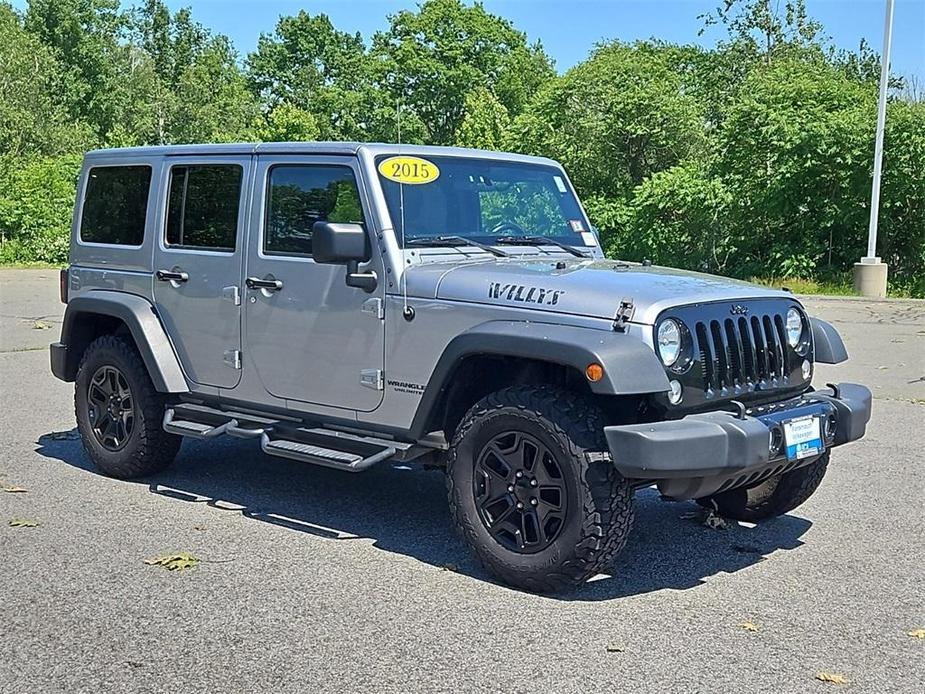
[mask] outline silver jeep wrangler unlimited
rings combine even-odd
[[[58,378],[74,382],[78,428],[89,458],[106,474],[127,479],[157,473],[174,460],[183,436],[206,439],[224,435],[256,439],[265,453],[357,473],[385,460],[445,466],[451,513],[464,539],[491,573],[509,584],[543,593],[578,585],[605,566],[624,545],[631,528],[634,490],[654,485],[669,499],[694,499],[730,518],[754,521],[787,513],[806,500],[822,481],[832,448],[863,436],[870,416],[871,391],[857,384],[811,387],[814,363],[838,363],[848,356],[834,327],[809,315],[791,294],[722,278],[607,259],[562,167],[547,159],[462,149],[339,143],[280,143],[160,147],[88,152],[79,182],[68,269],[62,272],[62,298],[67,304],[60,342],[51,345],[51,369]]]

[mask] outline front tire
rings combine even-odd
[[[98,338],[87,347],[78,370],[75,385],[75,413],[83,445],[89,457],[100,471],[109,476],[122,479],[143,477],[162,471],[173,462],[183,438],[165,432],[162,427],[166,398],[154,388],[145,366],[133,344],[127,339],[112,335],[106,335]]]
[[[487,570],[505,583],[534,592],[546,593],[577,587],[608,564],[625,543],[633,522],[633,491],[614,467],[603,436],[603,419],[598,409],[582,396],[553,387],[516,386],[493,393],[472,407],[459,425],[449,453],[447,475],[450,510],[459,532]]]
[[[723,516],[738,521],[754,522],[786,514],[807,501],[820,485],[827,469],[830,454],[827,450],[820,458],[810,464],[770,478],[754,486],[733,489],[714,496],[696,500],[701,505],[708,508],[713,508]]]

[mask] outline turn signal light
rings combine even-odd
[[[603,368],[600,364],[592,363],[586,367],[585,373],[588,380],[592,382],[599,382],[603,378],[604,372]]]

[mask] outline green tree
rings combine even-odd
[[[259,140],[267,142],[312,141],[317,140],[320,134],[320,130],[314,116],[310,113],[296,106],[285,102],[277,105],[261,120],[256,129],[256,135]]]
[[[193,61],[181,73],[176,89],[176,107],[169,132],[170,142],[222,142],[248,140],[253,136],[251,127],[258,113],[258,106],[248,87],[246,78],[237,65],[237,56],[229,40],[224,35],[210,39]]]
[[[478,87],[488,88],[511,115],[519,114],[532,94],[553,75],[551,62],[539,44],[528,46],[525,34],[517,30],[506,20],[488,13],[480,3],[465,5],[459,0],[427,0],[415,11],[404,10],[391,17],[389,30],[374,35],[372,51],[377,83],[390,94],[392,103],[402,103],[424,127],[426,141],[436,144],[452,144],[465,115],[465,96]]]
[[[0,2],[0,179],[13,162],[32,154],[54,154],[81,150],[90,138],[85,125],[70,118],[57,92],[59,66],[50,51],[23,28],[21,19],[9,4]]]
[[[367,131],[367,111],[374,102],[368,59],[362,37],[358,34],[349,34],[335,29],[327,16],[323,14],[313,16],[303,10],[296,16],[281,17],[272,35],[261,35],[257,49],[247,60],[249,78],[253,89],[263,103],[271,109],[282,103],[290,104],[312,115],[323,139],[362,139]]]
[[[685,92],[682,82],[665,54],[639,45],[628,45],[617,42],[597,48],[590,58],[548,84],[539,92],[526,111],[513,122],[508,139],[511,146],[522,151],[555,157],[564,163],[583,195],[624,200],[651,174],[703,153],[705,146],[704,116],[696,99]]]
[[[464,116],[457,133],[457,140],[456,144],[460,146],[495,150],[503,148],[505,133],[510,124],[510,118],[507,110],[494,94],[484,87],[478,87],[467,95],[464,104]]]

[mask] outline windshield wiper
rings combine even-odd
[[[524,244],[536,246],[545,245],[554,245],[578,257],[587,258],[591,257],[590,254],[570,245],[552,238],[535,235],[524,235],[522,236],[512,236],[500,237],[496,239],[497,244],[518,245]]]
[[[405,242],[405,246],[443,246],[462,245],[475,247],[486,251],[500,257],[510,257],[510,254],[486,244],[461,236],[451,236],[420,237],[411,239]]]

